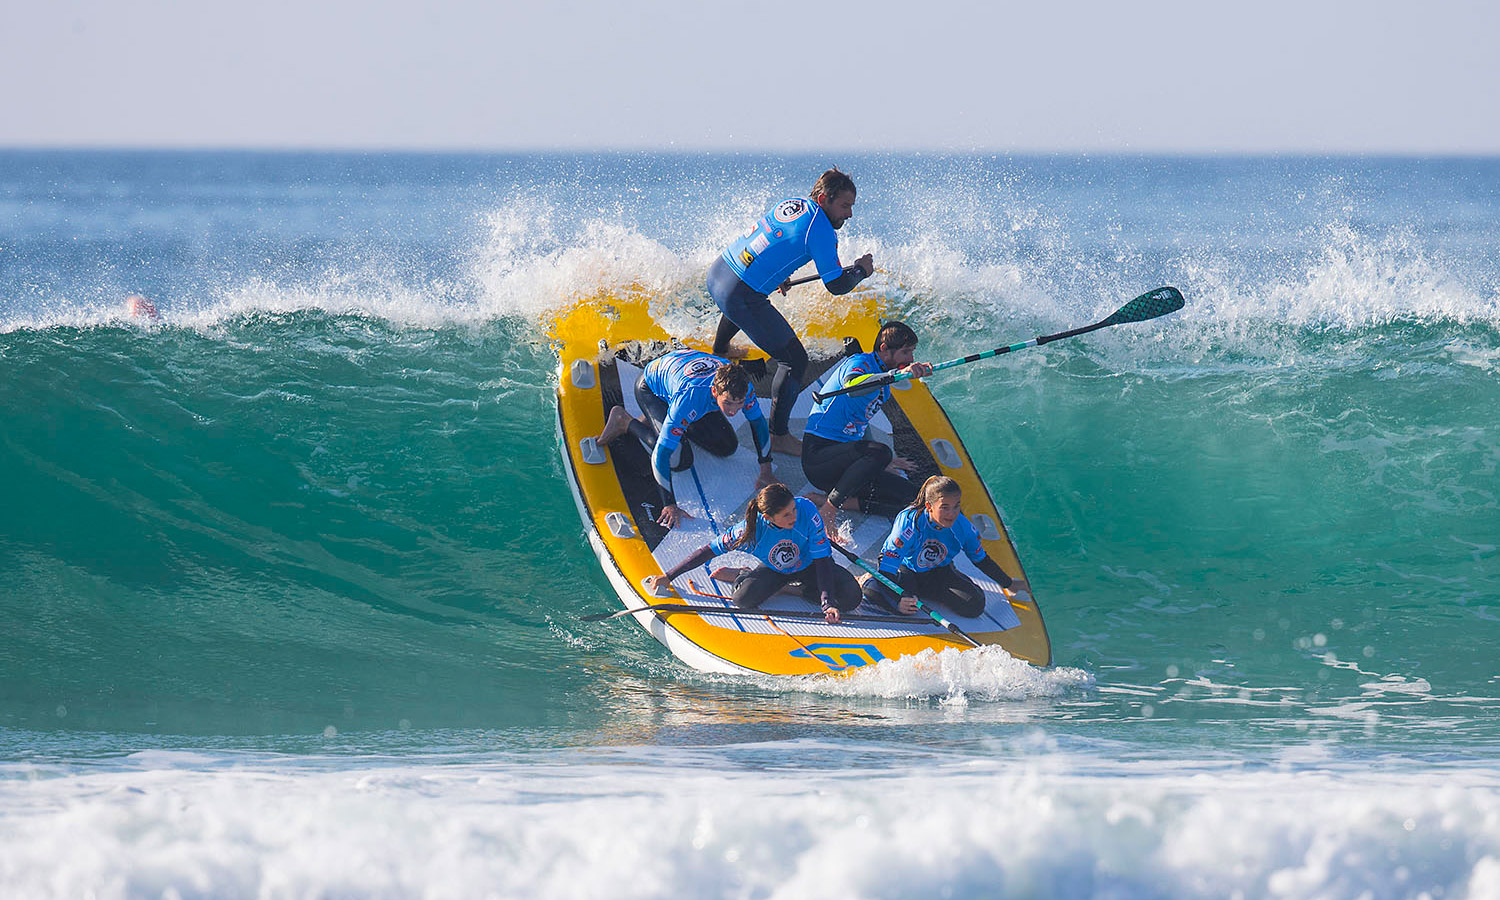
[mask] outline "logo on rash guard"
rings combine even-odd
[[[771,566],[781,572],[790,572],[800,569],[800,551],[797,544],[789,540],[781,540],[770,549],[767,555],[767,559]]]
[[[806,208],[806,202],[800,198],[793,198],[784,201],[775,208],[774,217],[779,221],[785,223],[792,223],[803,214]]]
[[[705,357],[697,357],[688,363],[683,370],[683,376],[687,378],[695,378],[716,371],[719,365],[716,359]]]
[[[865,412],[865,420],[872,420],[880,411],[883,406],[884,400],[883,392],[877,392],[868,403]]]
[[[941,541],[933,540],[927,540],[922,546],[916,557],[916,563],[925,569],[933,568],[943,564],[947,557],[947,547]]]

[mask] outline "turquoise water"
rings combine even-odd
[[[1500,163],[1490,160],[587,156],[510,157],[76,153],[0,151],[0,623],[0,869],[24,896],[801,896],[835,886],[851,896],[1374,897],[1500,896],[1498,464],[1500,460]],[[885,667],[845,681],[732,678],[690,672],[633,623],[578,621],[616,604],[582,533],[555,451],[550,310],[604,288],[644,285],[681,332],[712,326],[700,279],[714,253],[781,194],[802,191],[829,161],[855,174],[861,199],[841,238],[845,256],[874,252],[884,296],[924,337],[922,357],[937,361],[1094,321],[1156,284],[1175,284],[1189,300],[1182,313],[943,372],[931,380],[1003,511],[1048,622],[1056,667],[1042,672],[990,652]],[[150,296],[161,321],[126,316],[128,292]],[[812,290],[786,302],[815,309],[829,299]]]

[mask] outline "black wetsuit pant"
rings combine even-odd
[[[758,608],[771,596],[789,585],[800,583],[802,597],[814,606],[820,606],[820,594],[815,564],[791,573],[783,573],[762,564],[741,575],[733,585],[732,598],[738,607],[750,609]],[[833,571],[831,597],[833,604],[842,612],[850,612],[859,606],[863,598],[854,576],[846,569],[837,565],[830,565]]]
[[[837,510],[851,496],[859,501],[861,511],[869,514],[893,517],[916,498],[918,488],[910,480],[886,469],[894,457],[891,448],[879,442],[865,439],[846,442],[835,441],[812,434],[804,434],[802,464],[805,476],[818,489],[827,492],[829,501]]]
[[[928,605],[942,605],[961,617],[972,618],[979,616],[985,608],[985,595],[974,581],[950,564],[922,572],[916,572],[903,565],[891,580],[901,586],[904,593],[912,594]],[[895,610],[898,599],[880,580],[873,577],[865,582],[863,589],[864,598],[879,606]]]
[[[719,410],[711,410],[686,428],[685,437],[715,456],[726,457],[734,453],[738,446],[738,438],[731,424]],[[654,452],[655,444],[667,418],[669,404],[652,392],[642,379],[637,381],[634,389],[637,403],[650,420],[650,425],[632,419],[629,432],[640,441],[649,453]],[[688,440],[683,440],[674,458],[672,468],[677,471],[685,470],[692,465],[692,451]]]
[[[808,363],[806,350],[785,318],[771,303],[767,295],[758,293],[745,284],[721,256],[709,268],[707,288],[721,311],[712,353],[725,358],[732,338],[742,331],[761,349],[778,362],[771,386],[772,408],[769,427],[771,435],[788,434],[791,411],[801,391]]]

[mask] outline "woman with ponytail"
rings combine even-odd
[[[824,523],[813,502],[794,495],[784,484],[774,483],[763,488],[751,498],[742,521],[662,575],[645,578],[646,589],[658,595],[677,577],[734,549],[754,555],[762,564],[749,569],[724,568],[714,572],[712,578],[733,582],[732,598],[738,607],[756,609],[768,598],[789,585],[800,584],[803,598],[820,606],[831,625],[840,622],[840,613],[853,611],[861,602],[860,590],[851,573],[833,562]]]
[[[864,598],[909,615],[918,610],[912,595],[927,603],[944,605],[959,616],[973,618],[983,613],[985,602],[983,590],[953,566],[960,552],[965,553],[978,569],[1005,589],[1030,591],[1025,579],[1011,579],[985,551],[973,524],[961,511],[962,490],[956,481],[946,476],[932,476],[922,486],[915,501],[896,516],[893,527],[882,549],[879,566],[880,572],[904,589],[899,601],[876,577],[867,580],[863,589]]]

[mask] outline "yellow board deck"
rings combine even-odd
[[[559,354],[558,429],[564,465],[589,541],[619,599],[639,623],[684,662],[700,671],[799,675],[836,674],[929,649],[964,648],[968,645],[924,616],[901,617],[865,604],[856,613],[879,619],[831,625],[806,615],[817,610],[795,595],[777,595],[756,611],[739,610],[725,599],[730,586],[708,578],[711,567],[755,564],[747,554],[728,554],[672,583],[680,598],[651,596],[642,585],[644,577],[661,573],[738,521],[755,486],[755,453],[743,417],[734,417],[742,447],[726,460],[695,453],[694,465],[673,477],[679,505],[693,516],[669,532],[654,524],[658,501],[640,444],[628,435],[604,449],[588,441],[602,430],[608,406],[622,404],[634,414],[633,384],[648,359],[671,348],[673,337],[652,317],[649,294],[622,291],[586,299],[555,318],[549,333]],[[1014,547],[992,499],[944,411],[923,383],[903,380],[883,412],[872,422],[869,437],[894,444],[900,454],[924,462],[928,474],[945,473],[963,487],[963,510],[980,531],[987,552],[1011,575],[1023,572]],[[977,618],[960,618],[939,609],[978,643],[999,645],[1014,656],[1037,665],[1051,664],[1050,644],[1038,605],[1028,593],[1007,594],[964,559],[958,566],[987,592],[986,610]],[[810,371],[821,373],[839,357],[846,337],[870,348],[882,314],[878,299],[872,292],[854,292],[808,322],[793,322],[814,360]],[[851,549],[873,564],[892,521],[879,517],[841,512],[839,523]],[[776,476],[799,494],[809,489],[798,459],[777,454],[773,463]],[[800,435],[818,382],[813,379],[793,410],[791,432]],[[676,612],[647,608],[664,602],[723,608],[725,612]],[[835,560],[860,575],[861,571],[836,553]]]

